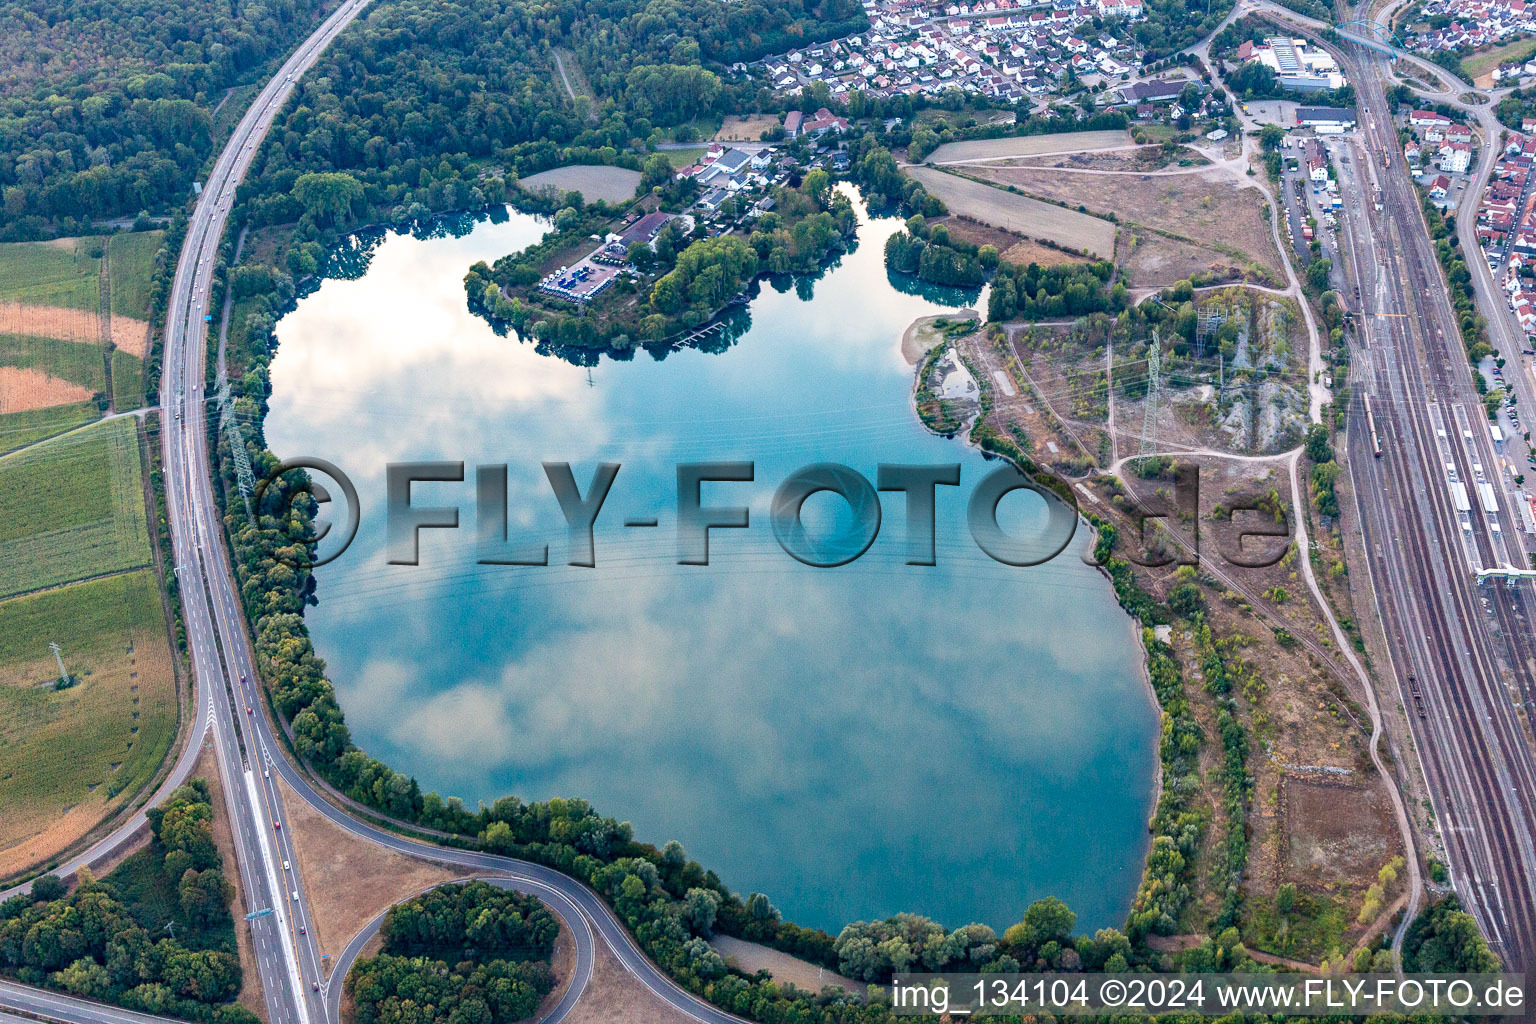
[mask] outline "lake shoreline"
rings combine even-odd
[[[1043,685],[1042,696],[1061,704],[1066,723],[1081,740],[1070,746],[1084,766],[1022,801],[1014,797],[997,802],[1017,787],[1006,779],[1063,762],[1032,736],[999,747],[995,736],[985,741],[973,781],[952,790],[972,794],[966,800],[994,826],[975,831],[975,836],[924,848],[932,864],[896,865],[872,861],[848,874],[839,896],[818,895],[825,872],[800,863],[810,851],[840,861],[838,840],[824,828],[805,830],[779,822],[777,811],[760,823],[773,841],[734,846],[736,855],[701,837],[729,834],[745,819],[741,810],[717,802],[702,819],[714,824],[703,833],[657,813],[657,801],[676,810],[679,801],[668,799],[671,772],[658,775],[622,756],[614,766],[576,780],[548,771],[536,760],[524,764],[520,756],[504,763],[499,749],[509,736],[515,746],[563,744],[558,730],[551,733],[520,699],[504,706],[495,690],[480,687],[479,697],[496,701],[471,719],[433,699],[455,694],[455,681],[465,675],[494,681],[500,670],[480,672],[472,665],[445,673],[443,665],[467,660],[460,649],[427,644],[425,654],[399,645],[400,630],[390,628],[392,611],[358,613],[367,603],[365,593],[332,570],[322,570],[317,585],[321,603],[306,614],[342,688],[338,699],[348,711],[359,746],[402,771],[423,773],[423,785],[487,801],[513,791],[526,799],[579,795],[635,820],[642,835],[657,842],[676,836],[702,861],[742,887],[772,893],[790,920],[837,931],[848,922],[903,911],[927,914],[953,925],[977,920],[1005,927],[1032,899],[1049,894],[1060,895],[1079,909],[1085,924],[1120,926],[1145,861],[1141,835],[1153,801],[1146,788],[1156,771],[1156,715],[1148,715],[1144,730],[1137,714],[1100,726],[1081,711],[1095,689],[1121,702],[1134,686],[1128,673],[1140,671],[1128,649],[1105,655],[1102,666],[1073,685],[1073,662],[1058,658],[1054,676],[1047,662],[1021,673],[986,666],[999,653],[991,644],[967,657],[960,676],[977,678],[970,684],[957,679],[955,695],[981,708],[1014,707]],[[344,458],[352,448],[396,441],[388,419],[369,429],[366,421],[383,410],[361,396],[351,412],[331,394],[326,423],[314,424],[313,406],[305,403],[303,380],[327,379],[340,371],[356,377],[350,394],[362,396],[385,389],[394,394],[401,381],[414,381],[410,393],[456,409],[455,419],[476,422],[475,393],[505,394],[488,405],[494,435],[505,433],[507,414],[541,392],[587,403],[639,402],[647,424],[659,409],[676,411],[684,421],[717,422],[722,415],[752,426],[753,435],[782,448],[784,435],[770,428],[771,419],[786,415],[778,396],[790,394],[792,406],[805,406],[807,399],[795,382],[818,381],[808,411],[814,416],[829,417],[818,431],[808,433],[796,460],[813,456],[856,462],[866,456],[889,461],[947,459],[940,449],[902,439],[908,433],[930,437],[928,430],[888,429],[859,440],[880,417],[870,418],[870,409],[882,408],[910,422],[910,411],[882,385],[910,369],[890,348],[891,326],[899,333],[904,310],[925,308],[937,315],[966,301],[964,296],[917,293],[887,279],[879,246],[880,234],[900,223],[889,218],[871,218],[860,224],[861,244],[835,267],[813,277],[765,282],[754,302],[756,340],[747,335],[719,350],[686,350],[663,362],[658,358],[594,362],[597,391],[581,366],[517,337],[496,336],[465,308],[464,292],[455,272],[488,245],[503,253],[537,235],[523,220],[531,216],[512,209],[511,223],[478,223],[474,229],[493,233],[474,237],[459,234],[450,218],[447,232],[417,223],[370,246],[368,271],[299,300],[306,308],[283,317],[274,364],[271,429],[273,450],[282,451],[299,443],[296,436],[284,436],[289,427],[334,434],[338,450],[321,452]],[[870,775],[863,806],[881,808],[879,841],[869,840],[871,855],[919,840],[905,820],[910,800],[891,805],[882,791],[898,783],[909,753],[924,746],[902,737],[922,725],[937,706],[924,702],[915,716],[905,711],[916,692],[904,684],[893,693],[885,686],[877,703],[890,713],[847,736],[867,745],[875,738],[895,756],[895,762]],[[878,659],[900,658],[902,679],[943,650],[916,635],[898,646],[858,629],[844,635],[867,635]],[[948,576],[967,569],[965,560],[950,560],[943,578],[921,584],[932,608],[963,609],[971,596],[956,604]],[[380,656],[408,664],[425,656],[428,661],[398,678],[415,682],[398,691],[385,691],[371,664]],[[732,381],[742,371],[753,380],[740,393],[749,404],[736,411],[711,411],[719,383]],[[882,571],[883,565],[867,561],[861,569],[816,575],[809,596],[835,579],[847,580],[833,585],[869,593],[859,576]],[[967,871],[969,893],[935,882],[953,876],[957,866],[944,867],[971,846],[988,858]],[[483,642],[479,648],[496,665],[521,663],[539,640],[507,646]],[[1078,856],[1091,856],[1105,867],[1086,889],[1067,867],[1075,857],[1056,853],[1085,845]],[[747,666],[750,676],[763,672],[769,692],[796,678],[797,669],[776,657],[770,667]],[[356,322],[358,335],[351,349],[329,327],[313,335],[302,325],[313,316],[328,324]],[[380,332],[404,332],[421,351],[443,349],[427,363],[411,361],[419,352],[411,346],[379,346]],[[1092,631],[1099,615],[1113,616],[1095,591],[1072,628]],[[1111,805],[1098,804],[1078,794],[1094,778],[1118,793]],[[365,330],[399,295],[410,292],[414,308],[384,316],[385,329]],[[1009,866],[995,859],[998,848],[1022,840],[1036,850],[1019,860],[1015,852]],[[506,728],[477,742],[472,756],[459,740],[499,722],[504,712]],[[1086,578],[1076,571],[1047,571],[1046,581],[1081,589]],[[773,747],[794,746],[797,729],[782,722],[770,730]],[[1009,642],[1028,651],[1044,641],[1040,628],[1016,633]],[[814,776],[837,770],[837,749],[807,764]],[[856,696],[856,691],[842,685],[825,691],[833,711]],[[667,707],[666,702],[650,706],[657,694],[647,691],[636,707],[640,721]],[[734,753],[743,747],[729,727],[708,741]],[[423,759],[422,733],[431,733],[450,746]],[[405,718],[422,720],[423,728],[402,739],[392,726]],[[830,358],[838,373],[859,372],[841,383],[814,368]],[[725,779],[739,769],[723,764],[705,771],[702,778]],[[845,454],[838,449],[847,443],[880,445],[884,450]],[[447,260],[459,260],[442,279],[424,269]],[[948,745],[952,723],[946,723],[926,742]],[[522,633],[533,638],[552,634],[529,618]],[[343,638],[361,630],[356,640],[370,653],[358,658]],[[1050,602],[1049,589],[1036,598],[1026,597],[1035,584],[1021,580],[1023,600]],[[431,456],[418,437],[401,456]],[[429,314],[431,328],[412,331],[410,317]],[[798,785],[780,794],[793,808],[801,805]],[[769,478],[782,474],[769,457],[758,471]],[[930,824],[921,835],[934,838],[955,828]],[[535,412],[538,405],[529,405],[530,425],[556,422]],[[537,445],[539,433],[523,426],[515,436]],[[768,534],[760,533],[775,558],[783,557]],[[851,318],[841,309],[851,303],[863,312]],[[306,374],[303,369],[322,365],[332,372]],[[439,636],[461,633],[450,625],[438,630]],[[367,555],[367,527],[357,552]],[[863,364],[845,362],[858,353],[868,357]],[[389,716],[371,710],[385,705],[395,709]],[[817,684],[814,672],[796,686]],[[542,602],[533,609],[537,617],[547,614]],[[603,692],[591,695],[601,705],[608,701]],[[1139,772],[1142,751],[1148,752],[1145,770]],[[365,639],[382,628],[378,644]],[[583,700],[578,721],[591,711]],[[765,860],[777,866],[765,873],[760,866]],[[978,683],[988,689],[965,697]],[[749,703],[745,718],[757,721]],[[395,278],[400,266],[409,266],[403,277]],[[823,280],[829,275],[839,275],[830,286]],[[866,329],[883,323],[888,326],[877,332]],[[640,396],[661,387],[649,400]],[[1041,611],[1063,606],[1044,603]],[[732,538],[722,538],[727,554]],[[771,774],[755,781],[773,783]],[[859,707],[873,706],[859,696]],[[663,397],[676,390],[676,401]],[[467,399],[449,398],[464,391]],[[891,589],[882,584],[873,594]]]

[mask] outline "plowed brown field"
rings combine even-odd
[[[93,396],[89,389],[34,369],[0,366],[0,414],[40,409],[87,400]]]
[[[54,306],[39,306],[16,303],[0,303],[0,333],[38,336],[85,343],[100,343],[100,321],[96,313]],[[113,314],[111,318],[111,334],[114,346],[143,359],[148,351],[148,325],[145,320]]]

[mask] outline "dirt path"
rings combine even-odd
[[[590,106],[588,117],[590,121],[596,122],[600,119],[597,109],[597,97],[586,80],[579,66],[576,67],[576,75],[579,80],[579,90],[573,83],[565,65],[564,55],[556,48],[552,53],[563,86],[573,104],[577,104],[579,96],[584,96],[588,101]]]
[[[566,71],[563,60],[557,50],[554,54],[555,63],[564,87],[573,104],[576,100],[576,93],[572,86]]]
[[[112,374],[112,354],[114,347],[112,331],[110,256],[110,244],[102,247],[102,256],[99,262],[98,291],[98,312],[99,334],[101,344],[105,375],[105,394],[109,413],[115,412],[114,389]]]

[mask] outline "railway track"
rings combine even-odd
[[[1380,214],[1361,203],[1346,215],[1354,225],[1350,255],[1364,310],[1390,317],[1366,317],[1368,344],[1353,368],[1356,391],[1348,445],[1350,470],[1397,689],[1415,737],[1456,888],[1509,965],[1529,968],[1536,945],[1536,852],[1532,848],[1536,775],[1531,743],[1509,699],[1507,680],[1529,694],[1532,681],[1531,639],[1521,623],[1528,620],[1529,588],[1479,590],[1462,553],[1462,527],[1448,492],[1429,403],[1458,403],[1480,411],[1446,290],[1420,214],[1418,195],[1399,169],[1374,169],[1384,193]],[[1374,154],[1395,153],[1397,139],[1380,81],[1381,61],[1356,49],[1353,72],[1361,97],[1365,135]],[[1497,472],[1486,438],[1474,437],[1471,453],[1458,442],[1450,447],[1459,479],[1473,481],[1472,460]],[[1472,516],[1472,539],[1484,564],[1499,564],[1493,537],[1484,516]],[[1362,389],[1372,393],[1383,458],[1373,459],[1370,440],[1358,426],[1364,422]],[[1502,536],[1513,537],[1520,524],[1500,510]]]

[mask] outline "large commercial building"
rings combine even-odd
[[[1352,129],[1356,123],[1355,111],[1351,109],[1331,107],[1303,107],[1297,107],[1296,122],[1297,126],[1309,126],[1321,131],[1346,131]]]

